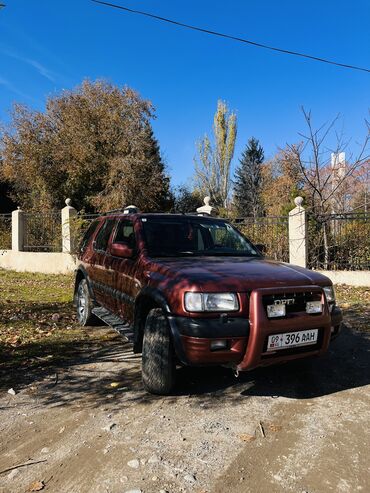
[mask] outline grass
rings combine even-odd
[[[19,374],[37,368],[45,368],[62,363],[91,347],[108,343],[114,336],[109,331],[92,331],[88,328],[78,326],[72,301],[73,293],[73,275],[46,275],[30,273],[18,273],[10,271],[0,270],[0,376]],[[336,289],[338,303],[343,309],[346,323],[354,330],[370,331],[370,288],[356,288],[340,285]]]
[[[370,287],[352,287],[344,285],[338,285],[335,287],[337,300],[340,307],[342,308],[346,325],[353,329],[360,331],[370,331]]]
[[[28,371],[38,369],[44,370],[54,365],[66,362],[88,348],[99,346],[112,337],[111,333],[104,331],[92,331],[88,328],[80,327],[77,322],[72,301],[73,295],[73,275],[48,275],[28,273],[18,273],[10,271],[0,270],[0,379],[4,385],[15,378],[24,380]]]

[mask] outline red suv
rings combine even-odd
[[[91,224],[81,244],[75,284],[75,298],[80,324],[92,325],[96,316],[117,329],[133,341],[133,352],[142,352],[142,377],[145,388],[151,393],[168,394],[175,384],[176,364],[200,366],[209,365],[226,365],[238,372],[299,358],[320,355],[326,351],[331,338],[339,332],[342,319],[341,311],[336,305],[332,282],[321,274],[296,266],[264,258],[260,251],[226,220],[196,215],[127,213],[118,212],[102,216]]]

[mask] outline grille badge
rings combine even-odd
[[[283,305],[293,305],[295,303],[295,299],[293,298],[287,298],[285,299],[276,299],[274,300],[274,304],[278,305],[282,304]]]

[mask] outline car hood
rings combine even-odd
[[[228,290],[240,292],[257,288],[268,287],[314,285],[330,285],[331,281],[325,276],[301,267],[290,264],[260,258],[240,257],[193,257],[195,258],[159,259],[154,260],[158,267],[157,272],[162,274],[166,277],[170,276],[197,286],[202,290],[221,291]]]

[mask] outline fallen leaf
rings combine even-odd
[[[243,434],[242,433],[239,437],[242,441],[249,442],[254,441],[256,439],[255,435]]]
[[[42,490],[45,486],[45,485],[44,481],[36,481],[30,485],[29,491],[34,492],[34,491],[38,491]]]
[[[269,428],[270,431],[275,432],[281,431],[282,427],[281,425],[270,424],[268,428]]]
[[[119,386],[121,384],[118,382],[113,382],[109,385],[114,388],[115,388]]]

